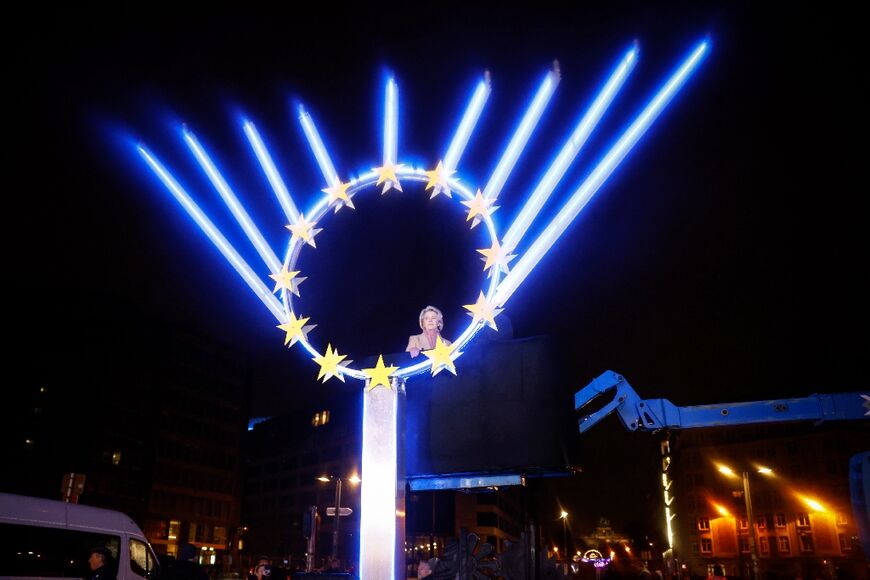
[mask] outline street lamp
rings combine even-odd
[[[567,524],[568,512],[561,510],[560,517],[563,523],[563,541],[565,552],[565,556],[567,562],[567,556],[569,550],[567,542]]]
[[[743,470],[742,475],[743,492],[749,529],[749,542],[753,573],[753,578],[757,579],[760,578],[760,572],[754,516],[753,517],[749,472]],[[717,470],[723,474],[730,478],[737,478],[738,476],[735,471],[726,465],[721,464],[717,464]],[[765,475],[773,475],[773,470],[766,467],[758,467],[756,471]]]
[[[327,483],[334,480],[336,482],[335,495],[333,539],[332,548],[332,558],[338,559],[338,553],[341,503],[342,481],[345,479],[350,483],[356,485],[362,480],[354,473],[353,475],[347,478],[343,478],[339,476],[331,475],[323,475],[316,478],[319,481]]]

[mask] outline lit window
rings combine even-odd
[[[786,526],[786,519],[784,514],[782,513],[778,513],[776,514],[775,515],[775,526],[779,528],[787,527]]]
[[[748,529],[748,520],[744,518],[740,518],[739,521],[739,525],[740,529]]]
[[[227,538],[226,529],[225,527],[215,526],[213,532],[213,542],[219,544],[225,544]]]
[[[710,522],[709,518],[705,517],[702,517],[698,518],[698,529],[701,530],[710,530]]]
[[[314,414],[311,421],[312,426],[316,427],[324,425],[329,422],[330,414],[328,410],[325,410]]]
[[[759,537],[760,551],[763,553],[768,553],[770,549],[769,541],[768,537],[764,536]]]
[[[839,534],[839,542],[841,551],[846,552],[851,551],[852,547],[851,544],[850,539],[847,535],[843,534]]]
[[[177,539],[179,533],[180,525],[180,521],[176,520],[170,520],[169,527],[168,535],[168,539],[172,540]]]
[[[756,520],[757,527],[760,529],[765,529],[766,527],[767,520],[766,516],[762,515],[757,517]]]
[[[749,553],[749,542],[747,537],[740,537],[739,542],[739,546],[740,552],[745,553]]]
[[[777,538],[778,542],[778,549],[780,553],[785,554],[790,553],[790,542],[788,536],[780,536]]]
[[[802,534],[799,536],[800,542],[801,551],[806,552],[810,552],[814,550],[813,538],[811,534]]]
[[[712,548],[712,540],[709,538],[701,538],[701,553],[712,553],[713,549]]]
[[[848,520],[845,513],[837,513],[836,516],[836,524],[842,526],[842,525],[846,525],[848,524]]]
[[[800,527],[810,527],[810,520],[808,514],[804,513],[798,513],[797,516],[797,525]]]
[[[115,465],[119,465],[119,464],[121,460],[121,450],[117,450],[112,453],[112,464]]]

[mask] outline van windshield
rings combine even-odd
[[[88,564],[91,549],[98,546],[103,546],[109,549],[117,561],[120,545],[120,539],[117,535],[13,524],[0,523],[0,577],[89,577],[91,573]]]

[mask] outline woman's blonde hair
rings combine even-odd
[[[439,332],[443,329],[443,315],[441,311],[437,308],[433,306],[429,305],[424,308],[420,313],[419,318],[419,325],[421,329],[424,329],[423,325],[423,321],[424,315],[428,312],[432,312],[436,314],[437,320],[437,325]]]

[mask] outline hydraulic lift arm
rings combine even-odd
[[[624,377],[612,371],[606,371],[575,394],[575,410],[580,412],[595,400],[613,394],[613,399],[599,409],[580,416],[579,429],[582,434],[615,410],[628,430],[657,431],[661,429],[678,429],[793,421],[816,421],[857,420],[870,418],[870,392],[858,392],[831,394],[816,394],[800,398],[690,406],[677,406],[666,399],[641,399]]]

